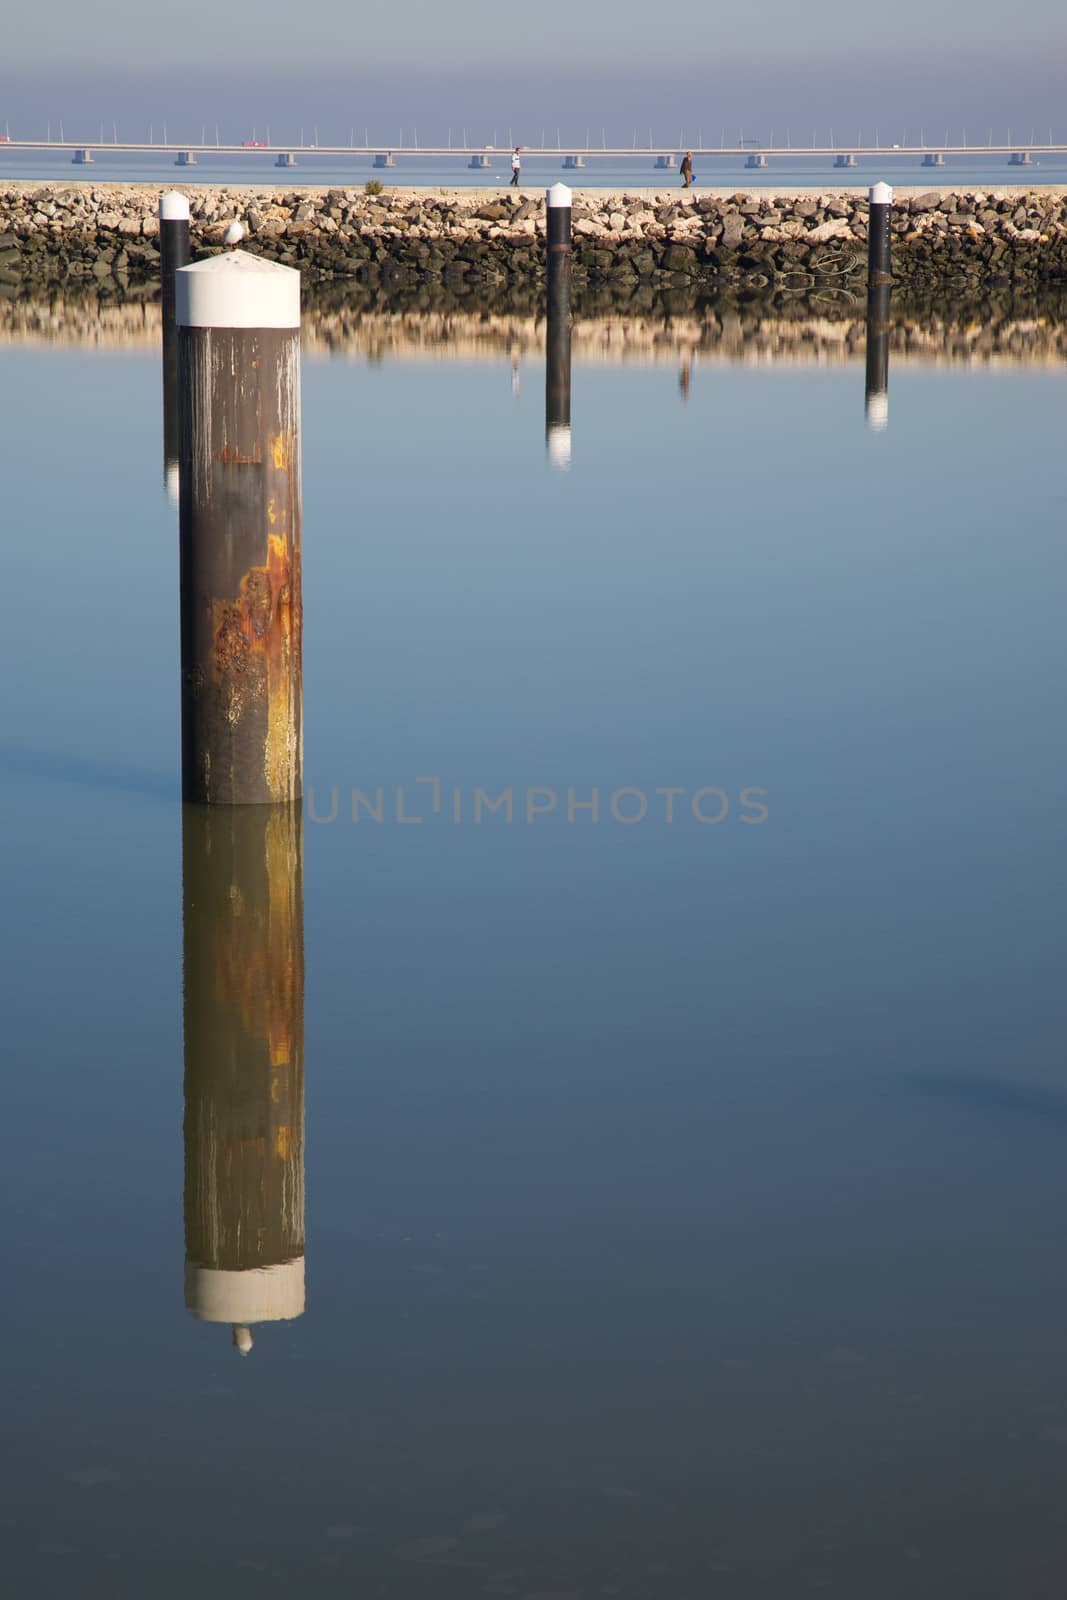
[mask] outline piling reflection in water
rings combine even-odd
[[[568,295],[562,303],[549,298],[546,339],[546,440],[549,459],[554,467],[564,470],[571,466],[571,321]]]
[[[171,191],[161,197],[159,207],[160,292],[163,387],[164,473],[167,492],[173,503],[177,504],[179,497],[179,368],[178,338],[175,314],[175,273],[189,263],[190,257],[189,203],[185,195]]]
[[[572,193],[566,185],[556,183],[546,193],[546,298],[547,318],[546,341],[546,440],[549,459],[554,468],[566,470],[571,463],[571,426],[570,403],[571,357]]]
[[[196,807],[183,807],[184,1028],[185,1048],[185,1304],[197,1319],[231,1325],[234,1345],[244,1354],[252,1348],[254,1324],[301,1316],[304,1310],[304,1142],[302,817],[299,806]]]
[[[874,431],[883,431],[888,425],[888,385],[891,285],[872,285],[868,290],[866,316],[866,352],[865,413],[869,427]]]

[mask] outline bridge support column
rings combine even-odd
[[[393,154],[389,152],[376,154],[374,160],[373,166],[377,169],[393,168],[395,164]]]
[[[585,167],[585,160],[583,155],[578,154],[565,157],[562,164],[565,170],[581,169]]]
[[[933,167],[942,168],[945,164],[945,159],[942,153],[939,152],[935,153],[928,153],[923,156],[922,163],[924,167]]]
[[[73,164],[81,165],[93,163],[93,157],[91,149],[87,148],[80,148],[75,151],[72,160]]]
[[[759,170],[766,169],[768,165],[768,161],[765,154],[753,152],[749,154],[745,163],[746,168],[750,169]]]
[[[277,168],[289,169],[294,168],[298,165],[295,155],[291,153],[279,153],[276,158],[275,164]]]
[[[847,168],[851,169],[857,167],[857,158],[855,154],[848,153],[837,155],[834,160],[834,167],[840,169]]]
[[[1030,151],[1013,152],[1009,159],[1009,165],[1014,166],[1029,166],[1033,164]]]
[[[654,165],[654,170],[675,170],[677,163],[677,159],[674,155],[668,154],[666,155],[660,155],[655,158]]]
[[[478,170],[487,170],[490,166],[490,159],[488,154],[481,153],[472,155],[468,163],[468,168]]]
[[[176,157],[175,165],[179,167],[185,167],[194,166],[197,164],[195,151],[179,151]]]

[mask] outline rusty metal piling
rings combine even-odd
[[[182,768],[184,800],[214,805],[295,803],[302,794],[301,513],[300,465],[299,272],[239,251],[230,251],[180,269],[176,274],[176,317],[179,333],[179,396]]]
[[[175,314],[176,272],[188,264],[190,257],[190,209],[187,197],[176,191],[170,191],[159,197],[159,233],[162,340],[164,461],[166,485],[173,498],[177,498],[178,474],[178,414],[179,410],[178,339]]]

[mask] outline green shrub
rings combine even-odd
[[[366,182],[364,186],[364,193],[369,196],[376,196],[383,192],[383,184],[378,179],[371,179]]]

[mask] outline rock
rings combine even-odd
[[[852,239],[853,235],[847,219],[843,218],[832,218],[817,226],[805,235],[806,239],[811,243],[818,244],[837,239]]]
[[[744,231],[744,219],[736,213],[728,213],[723,220],[723,229],[720,243],[727,249],[735,249],[740,245]]]

